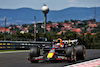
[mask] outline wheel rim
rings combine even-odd
[[[76,50],[74,50],[74,61],[76,61]]]
[[[85,48],[83,51],[83,56],[85,59]]]
[[[76,61],[76,51],[73,51],[71,54],[71,61],[74,60],[72,61]]]
[[[85,54],[85,50],[86,48],[84,46],[83,53],[83,54],[84,59],[86,55]]]

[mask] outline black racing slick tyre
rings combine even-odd
[[[37,46],[35,46],[31,48],[30,51],[30,57],[38,57],[40,54],[40,48]]]
[[[66,52],[67,57],[71,57],[71,54],[74,48],[75,47],[67,47]]]
[[[76,61],[76,51],[72,45],[71,47],[67,47],[66,52],[67,58],[70,59],[71,63],[72,61]]]
[[[84,45],[78,45],[75,47],[76,51],[76,58],[79,60],[84,60],[85,58],[86,49]]]

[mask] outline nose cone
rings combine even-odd
[[[49,10],[48,6],[44,5],[42,8],[42,12],[45,14],[46,14],[50,11]]]

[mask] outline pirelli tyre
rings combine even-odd
[[[37,46],[35,46],[31,48],[30,51],[30,57],[38,57],[40,54],[40,48]]]
[[[85,58],[86,49],[84,45],[77,45],[76,47],[75,45],[76,53],[76,58],[79,60],[84,60]]]
[[[76,61],[77,60],[76,57],[76,51],[74,47],[72,46],[70,46],[66,48],[66,55],[70,63],[70,61],[73,62],[71,61]]]

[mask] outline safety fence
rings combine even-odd
[[[4,50],[15,49],[29,49],[33,46],[37,45],[38,46],[45,44],[46,45],[50,45],[51,43],[52,42],[47,42],[39,41],[33,42],[35,41],[0,41],[0,50]]]

